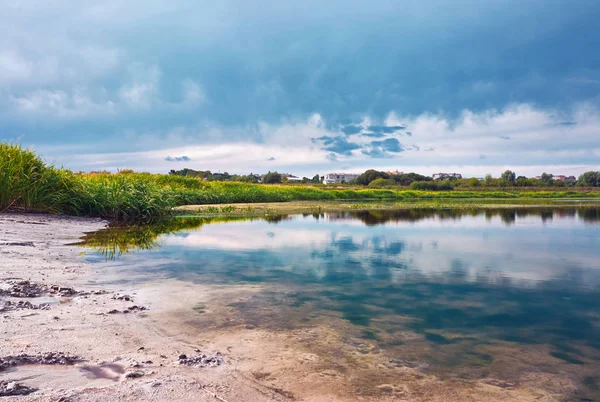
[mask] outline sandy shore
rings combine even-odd
[[[257,285],[208,286],[155,276],[134,275],[115,264],[87,264],[81,256],[81,248],[65,244],[77,242],[85,233],[103,228],[106,221],[39,215],[0,214],[0,297],[2,342],[0,346],[0,357],[28,355],[32,360],[55,352],[78,359],[71,365],[19,364],[0,370],[0,381],[13,390],[20,386],[37,390],[25,396],[9,396],[5,400],[74,401],[355,401],[405,400],[410,401],[542,401],[557,400],[575,386],[563,377],[534,376],[517,384],[492,379],[472,380],[443,379],[414,367],[392,363],[385,354],[369,343],[352,344],[342,337],[350,330],[347,322],[337,317],[326,317],[308,327],[284,330],[252,325],[231,304],[248,299],[265,288]],[[41,293],[39,297],[21,298],[7,293],[28,287]],[[286,311],[265,311],[275,319],[285,321]],[[18,303],[29,300],[34,307]]]
[[[76,294],[72,296],[45,295],[33,298],[0,297],[0,308],[7,301],[17,302],[24,299],[35,305],[47,302],[48,308],[43,310],[23,308],[1,312],[2,341],[0,345],[0,357],[22,355],[39,356],[53,351],[80,357],[81,361],[72,366],[48,365],[24,365],[0,371],[0,381],[15,381],[38,390],[26,396],[8,397],[5,400],[66,401],[148,400],[161,401],[278,400],[276,393],[239,380],[224,355],[222,366],[204,368],[179,364],[179,355],[184,354],[190,357],[204,353],[197,346],[158,331],[152,324],[153,314],[159,314],[151,300],[144,300],[146,311],[121,312],[133,306],[142,306],[135,298],[135,289],[122,288],[117,285],[94,285],[100,274],[82,260],[79,248],[75,246],[65,247],[65,244],[76,242],[84,233],[104,228],[106,221],[36,215],[0,214],[0,257],[2,267],[0,285],[5,289],[16,283],[54,284],[84,292],[95,292],[103,294]],[[131,301],[117,298],[128,293]],[[119,313],[108,314],[116,309]]]

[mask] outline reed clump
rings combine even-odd
[[[35,153],[16,144],[8,144],[0,143],[0,212],[10,209],[37,212],[61,213],[79,216],[93,216],[119,220],[148,221],[167,216],[176,204],[172,192],[159,186],[150,178],[133,175],[95,175],[75,174],[68,170],[48,165]]]

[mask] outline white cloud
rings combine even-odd
[[[14,96],[10,99],[18,112],[25,114],[45,115],[54,118],[65,118],[69,119],[86,117],[92,115],[106,114],[115,112],[115,105],[111,100],[101,101],[92,99],[85,89],[76,89],[71,92],[59,90],[38,90],[22,96]]]
[[[452,269],[451,261],[470,261],[465,268],[469,280],[477,280],[482,275],[488,275],[490,270],[509,272],[512,277],[533,280],[551,279],[564,270],[566,260],[570,266],[594,266],[594,259],[580,254],[575,246],[579,240],[575,236],[565,240],[563,257],[559,262],[547,252],[554,231],[583,226],[584,222],[577,220],[560,219],[547,222],[544,233],[536,232],[535,242],[529,241],[527,250],[518,246],[531,239],[531,235],[535,229],[532,224],[539,224],[539,217],[517,216],[511,230],[512,236],[503,236],[502,231],[507,230],[506,224],[498,215],[485,220],[467,215],[455,220],[432,217],[416,221],[404,221],[390,222],[384,226],[366,227],[360,220],[337,219],[336,214],[327,214],[316,226],[312,219],[298,217],[282,225],[271,225],[262,221],[211,224],[198,231],[187,232],[185,236],[167,235],[160,238],[164,245],[187,248],[219,250],[234,252],[263,251],[285,253],[288,264],[280,269],[313,270],[325,261],[316,258],[309,266],[303,262],[306,258],[307,250],[317,255],[326,254],[329,262],[342,261],[351,256],[362,262],[356,269],[372,270],[372,257],[393,262],[405,262],[409,270],[417,269],[423,274],[438,275]],[[403,244],[401,255],[381,253],[393,244]],[[505,257],[511,254],[514,263],[509,267],[498,267],[499,256]],[[355,246],[352,251],[338,249],[341,242],[350,243]],[[450,229],[452,236],[446,235]]]
[[[197,105],[207,101],[206,96],[203,90],[200,85],[196,82],[190,79],[185,79],[182,83],[183,103],[190,106]]]
[[[316,128],[320,129],[325,127],[325,121],[322,116],[318,113],[315,113],[310,116],[308,120],[308,124]]]
[[[0,83],[5,83],[15,81],[21,81],[27,79],[31,76],[34,67],[32,63],[19,57],[18,55],[13,52],[8,51],[0,52]]]
[[[395,111],[391,111],[387,116],[384,121],[385,126],[398,126],[403,125],[403,123],[399,117],[397,115]]]
[[[181,126],[164,133],[159,132],[139,133],[128,131],[118,135],[123,144],[136,144],[137,152],[73,155],[55,156],[59,161],[77,169],[98,168],[96,161],[103,161],[102,169],[132,168],[151,171],[166,171],[173,167],[163,160],[167,155],[188,155],[191,159],[185,167],[242,173],[278,170],[303,175],[314,175],[315,171],[345,170],[359,172],[369,169],[412,171],[429,174],[441,171],[453,171],[468,176],[482,176],[489,172],[496,175],[507,169],[515,170],[518,175],[534,176],[546,172],[557,174],[578,174],[587,170],[599,170],[597,134],[600,128],[600,112],[589,104],[578,105],[567,117],[577,124],[562,124],[555,111],[536,109],[528,104],[510,106],[502,111],[490,110],[479,113],[464,111],[456,121],[440,115],[426,114],[415,116],[402,116],[394,112],[390,113],[385,121],[387,125],[405,124],[414,136],[401,135],[397,137],[407,150],[387,159],[370,158],[355,150],[351,156],[340,156],[333,162],[329,159],[320,142],[313,143],[312,138],[343,136],[339,131],[329,129],[321,115],[315,114],[296,122],[284,121],[279,124],[260,123],[254,126],[226,127],[208,124],[192,128]],[[57,110],[69,110],[64,105],[74,103],[63,94],[49,94],[23,103],[22,107],[36,108],[40,105],[51,105]],[[348,140],[364,146],[374,139],[355,135]],[[80,104],[87,105],[83,97]]]
[[[133,78],[132,82],[122,87],[119,92],[119,98],[129,106],[134,109],[150,109],[153,105],[159,101],[158,96],[158,87],[160,76],[160,72],[157,66],[153,66],[145,70],[142,66],[133,66],[131,69],[131,74]]]
[[[181,91],[180,100],[173,102],[168,102],[160,97],[160,70],[155,66],[147,67],[136,65],[130,68],[131,77],[128,83],[122,86],[116,91],[111,92],[104,88],[73,87],[69,89],[40,89],[9,96],[9,103],[17,114],[28,116],[44,117],[49,120],[79,119],[79,120],[121,115],[133,112],[148,112],[154,109],[169,110],[173,111],[189,109],[201,105],[207,101],[207,97],[199,84],[192,80],[186,79],[181,82]]]

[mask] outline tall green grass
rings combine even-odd
[[[18,208],[36,211],[41,210],[51,212],[60,212],[65,193],[71,188],[73,175],[69,171],[59,170],[48,166],[33,152],[16,145],[0,143],[0,212],[10,208]]]
[[[0,213],[10,208],[31,211],[59,213],[83,216],[96,216],[119,220],[149,221],[171,215],[173,207],[181,205],[300,201],[371,200],[422,200],[505,198],[600,198],[600,192],[570,191],[529,191],[513,190],[491,191],[432,191],[417,189],[372,189],[342,188],[317,185],[268,185],[237,182],[205,182],[198,178],[142,173],[112,174],[77,174],[45,164],[35,153],[18,145],[0,143]]]
[[[143,177],[139,178],[134,175],[101,175],[97,176],[76,176],[68,196],[63,201],[65,212],[76,215],[89,216],[99,216],[117,220],[139,220],[148,221],[166,217],[175,205],[175,198],[172,192],[159,186],[153,181]]]
[[[40,212],[62,213],[81,216],[96,216],[119,220],[139,220],[148,221],[168,215],[175,204],[175,199],[172,192],[156,184],[155,180],[144,176],[128,175],[78,175],[66,170],[47,165],[34,153],[18,145],[0,143],[0,212],[10,209]]]

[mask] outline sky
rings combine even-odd
[[[596,0],[420,0],[359,0],[300,1],[233,0],[211,1],[105,0],[101,2],[57,0],[46,1],[0,0],[0,141],[18,142],[40,153],[49,163],[85,171],[130,169],[162,173],[183,168],[238,173],[277,171],[309,176],[331,172],[361,172],[370,168],[424,173],[455,172],[477,177],[513,169],[518,175],[535,176],[543,172],[574,175],[600,168],[600,2]]]

